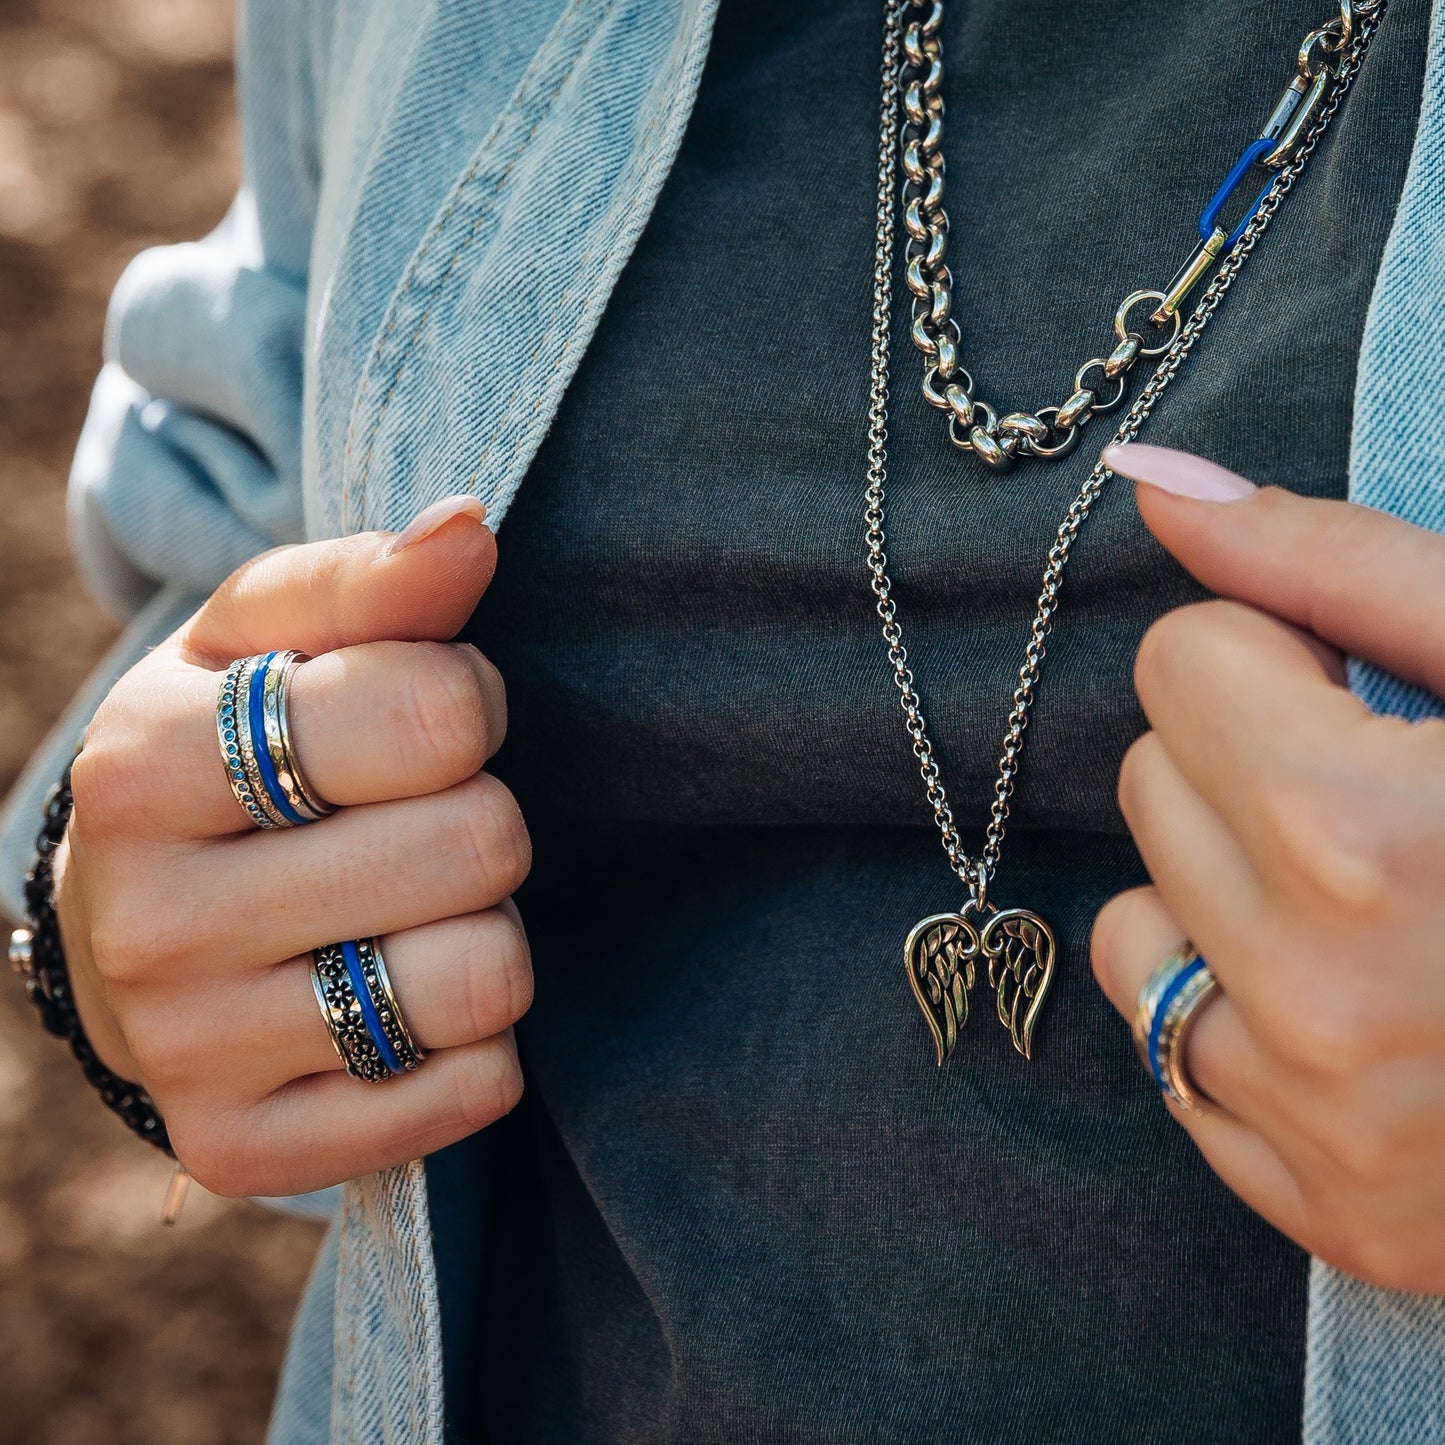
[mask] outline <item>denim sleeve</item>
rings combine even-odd
[[[243,186],[224,221],[204,240],[148,250],[130,263],[114,291],[106,328],[105,361],[71,471],[70,514],[73,544],[87,584],[110,610],[128,618],[164,584],[207,593],[238,565],[268,546],[301,538],[301,402],[307,266],[318,172],[305,8],[273,0],[252,0],[241,8],[237,40],[237,72],[243,155]]]
[[[69,496],[70,535],[82,575],[99,601],[130,625],[30,762],[0,815],[0,907],[17,916],[43,797],[114,678],[175,627],[229,572],[262,549],[302,538],[301,407],[307,268],[319,173],[315,160],[310,7],[285,0],[249,0],[241,6],[237,45],[244,183],[226,218],[205,240],[146,251],[127,267],[115,291],[107,320],[104,362],[73,463]]]

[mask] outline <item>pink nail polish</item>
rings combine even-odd
[[[1232,502],[1248,497],[1258,490],[1254,484],[1239,475],[1203,458],[1183,451],[1140,443],[1109,445],[1102,454],[1104,464],[1118,474],[1181,497],[1217,503]]]
[[[406,527],[389,541],[381,553],[382,557],[390,557],[427,539],[456,518],[469,515],[479,526],[485,526],[486,509],[479,499],[470,495],[456,495],[438,501],[423,509]]]

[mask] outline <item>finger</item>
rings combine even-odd
[[[388,975],[406,1026],[419,1047],[428,1053],[463,1046],[503,1033],[524,1015],[533,997],[530,954],[515,906],[506,902],[500,907],[384,936],[379,940]],[[247,1076],[246,1093],[259,1100],[293,1079],[343,1068],[315,998],[309,956],[291,960],[261,975],[225,1023],[232,1036],[265,1039],[265,1046]]]
[[[1213,1107],[1256,1125],[1269,1117],[1269,1106],[1277,1091],[1273,1069],[1256,1044],[1229,993],[1222,989],[1199,1007],[1185,1040],[1185,1072]],[[1095,975],[1108,998],[1132,1028],[1140,992],[1157,966],[1186,943],[1187,934],[1152,887],[1130,890],[1111,899],[1097,916],[1091,941],[1091,958]],[[1141,1064],[1141,1085],[1153,1083]]]
[[[1181,772],[1235,833],[1271,891],[1313,909],[1326,902],[1355,910],[1379,907],[1392,897],[1427,896],[1445,857],[1438,819],[1445,810],[1445,730],[1374,715],[1326,676],[1312,642],[1295,628],[1235,602],[1211,602],[1169,613],[1146,634],[1136,664],[1136,688],[1156,733]]]
[[[506,728],[505,688],[499,672],[474,646],[463,644],[374,642],[326,654],[299,666],[290,687],[290,724],[300,768],[324,799],[339,807],[418,796],[447,788],[475,774],[501,746]]]
[[[464,626],[494,572],[496,548],[481,505],[475,498],[452,498],[421,514],[408,530],[396,537],[370,532],[336,540],[277,549],[261,555],[232,574],[176,636],[186,658],[213,669],[223,668],[231,659],[263,651],[293,649],[315,655],[354,644],[379,640],[449,640]]]
[[[1136,691],[1151,725],[1186,778],[1231,825],[1248,830],[1274,801],[1273,782],[1289,778],[1334,777],[1348,770],[1346,760],[1374,719],[1361,702],[1333,681],[1313,644],[1299,631],[1252,608],[1230,602],[1210,602],[1171,611],[1150,628],[1140,645],[1135,668]]]
[[[1163,448],[1132,444],[1107,448],[1103,458],[1112,470],[1146,484],[1136,492],[1141,516],[1159,541],[1206,587],[1290,621],[1352,655],[1363,658],[1445,697],[1445,640],[1438,623],[1445,610],[1445,538],[1381,512],[1350,503],[1306,498],[1278,489],[1248,490],[1249,484],[1202,459]],[[1208,487],[1231,488],[1238,499],[1227,503],[1197,499]],[[1177,494],[1178,486],[1192,487],[1196,496]]]
[[[376,642],[341,649],[300,664],[288,685],[287,710],[296,757],[313,792],[339,808],[441,791],[475,774],[502,744],[506,726],[505,687],[497,670],[470,644]],[[133,837],[196,840],[254,831],[252,822],[231,793],[217,739],[214,709],[221,676],[159,652],[120,682],[109,712],[127,722],[97,729],[88,743],[90,775],[102,770],[118,795],[110,800]]]
[[[177,1156],[202,1185],[220,1194],[286,1195],[311,1191],[424,1156],[479,1130],[511,1110],[520,1098],[523,1081],[511,1032],[432,1055],[414,1072],[371,1085],[334,1071],[296,1080],[249,1109],[237,1113],[227,1126],[210,1119],[199,1121],[193,1135],[183,1117],[171,1121],[171,1137]]]
[[[177,897],[204,898],[208,907],[198,918],[190,909],[184,922],[167,917],[147,917],[149,968],[159,975],[182,968],[221,977],[268,967],[340,939],[381,936],[441,919],[493,908],[518,889],[530,866],[530,844],[520,812],[510,792],[490,775],[482,774],[451,789],[422,797],[346,809],[317,826],[219,840],[198,851],[179,853],[170,880]]]
[[[1185,778],[1154,731],[1141,736],[1129,749],[1121,766],[1118,793],[1120,807],[1142,859],[1165,908],[1205,954],[1223,959],[1233,955],[1241,941],[1257,933],[1265,901],[1258,875],[1241,844],[1225,822]],[[1248,981],[1220,973],[1221,981],[1246,990]]]

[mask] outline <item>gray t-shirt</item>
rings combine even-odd
[[[866,587],[861,522],[881,6],[861,0],[723,0],[714,47],[678,163],[501,537],[500,573],[469,631],[507,675],[513,724],[497,770],[516,789],[536,836],[536,872],[521,901],[535,950],[537,1002],[519,1032],[530,1089],[516,1116],[432,1162],[453,1435],[495,1441],[1274,1441],[1298,1436],[1307,1259],[1220,1185],[1158,1101],[1088,967],[1089,925],[1103,900],[1144,877],[1114,803],[1117,763],[1143,724],[1129,683],[1133,652],[1150,621],[1199,592],[1140,526],[1126,483],[1110,487],[1078,544],[1028,740],[995,900],[1041,910],[1062,940],[1059,970],[1031,1064],[1017,1056],[980,995],[953,1060],[940,1071],[902,969],[901,940],[918,917],[962,902],[925,808]],[[967,365],[1004,408],[1060,402],[1080,361],[1110,348],[1113,310],[1129,290],[1165,284],[1193,245],[1198,212],[1266,117],[1324,3],[953,0],[946,15],[950,253]],[[1427,15],[1424,0],[1394,0],[1353,95],[1145,437],[1201,452],[1260,481],[1343,496],[1357,343],[1416,122]],[[997,478],[952,449],[919,391],[899,286],[889,556],[955,811],[976,842],[1048,543],[1108,431],[1101,417],[1074,458]]]

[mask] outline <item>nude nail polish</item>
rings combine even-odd
[[[1196,455],[1178,450],[1140,443],[1109,445],[1104,449],[1101,459],[1108,468],[1118,474],[1181,497],[1217,503],[1233,502],[1250,496],[1258,490],[1254,484],[1233,472]]]
[[[390,557],[425,540],[457,517],[469,516],[480,526],[485,527],[486,509],[479,499],[470,495],[456,495],[438,501],[423,509],[406,527],[389,541],[382,552],[382,557]]]

